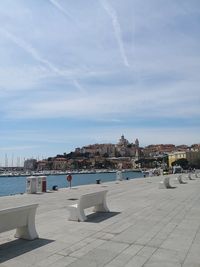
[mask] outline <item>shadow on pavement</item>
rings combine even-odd
[[[119,212],[97,212],[87,215],[87,220],[84,222],[98,223],[100,222],[108,219],[121,213]]]
[[[52,242],[54,242],[54,240],[46,239],[39,238],[31,241],[20,239],[13,240],[2,244],[0,246],[0,263],[2,263],[6,261],[21,255],[38,248],[46,245]]]

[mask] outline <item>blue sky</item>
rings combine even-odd
[[[142,146],[158,143],[190,144],[199,143],[200,117],[200,51],[199,47],[200,39],[200,0],[192,0],[61,0],[1,0],[0,11],[0,144],[0,163],[4,166],[5,153],[10,158],[46,157],[71,151],[76,148],[93,143],[116,143],[122,134],[131,142],[138,138]]]

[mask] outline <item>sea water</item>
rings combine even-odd
[[[21,194],[26,192],[26,177],[0,177],[0,196],[3,196],[15,194]],[[71,184],[73,186],[71,187],[80,185],[93,184],[97,182],[95,181],[101,179],[101,182],[115,181],[116,179],[116,173],[94,173],[90,174],[76,174],[72,175],[72,180]],[[49,175],[51,176],[47,176],[47,190],[52,190],[52,187],[56,185],[59,188],[69,187],[69,184],[66,179],[66,175]],[[126,179],[131,179],[143,177],[143,174],[140,172],[132,172],[128,171],[130,172],[123,172],[123,178]]]

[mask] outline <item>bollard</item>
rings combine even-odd
[[[55,184],[52,188],[52,190],[57,191],[58,190],[58,186],[56,185]]]

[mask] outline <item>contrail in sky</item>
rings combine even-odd
[[[36,60],[46,66],[52,71],[58,75],[62,76],[66,76],[66,72],[62,71],[53,64],[41,56],[40,55],[36,49],[31,46],[31,45],[20,38],[4,29],[1,29],[0,27],[0,32],[2,33],[9,39],[18,46],[23,49],[28,53]],[[79,91],[80,92],[85,92],[80,83],[75,79],[72,80],[73,83]]]
[[[52,63],[45,59],[41,57],[35,48],[34,48],[29,44],[20,38],[4,29],[0,29],[0,33],[1,32],[9,39],[18,46],[23,49],[28,53],[36,60],[45,65],[50,69],[56,73],[59,74],[61,74],[60,70],[52,64]]]
[[[86,93],[85,89],[83,88],[77,80],[73,80],[73,82],[77,89],[79,89],[79,92],[82,93]]]
[[[53,0],[49,0],[50,3],[51,1],[52,6],[53,4],[55,8],[56,8],[69,18],[73,19],[73,18],[70,13],[67,12],[57,1]]]
[[[117,14],[114,8],[109,4],[107,0],[101,0],[100,2],[107,13],[110,17],[111,17],[114,30],[115,36],[117,40],[119,47],[122,58],[125,65],[125,66],[129,67],[130,66],[127,58],[125,52],[124,48],[123,43],[122,37],[120,24],[118,19]]]

